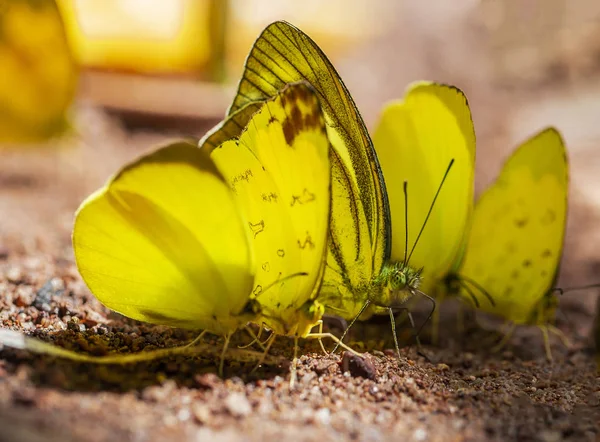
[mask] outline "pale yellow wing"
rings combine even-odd
[[[328,134],[332,147],[331,155],[332,171],[332,211],[330,229],[330,240],[327,264],[321,295],[324,303],[333,308],[332,312],[351,318],[366,300],[365,284],[369,283],[380,271],[384,262],[388,259],[390,250],[389,211],[383,180],[373,146],[363,121],[348,91],[332,64],[313,40],[297,28],[285,22],[275,22],[268,26],[257,39],[247,59],[245,69],[234,101],[228,112],[230,119],[208,135],[200,144],[209,150],[245,126],[251,110],[252,103],[260,102],[274,95],[288,83],[303,80],[308,81],[317,91],[326,120]]]
[[[568,166],[564,144],[556,129],[547,129],[527,141],[516,150],[506,163],[496,182],[482,194],[475,207],[472,225],[462,265],[457,275],[468,285],[471,279],[488,292],[495,302],[495,306],[483,301],[483,294],[470,284],[471,291],[480,299],[480,308],[503,317],[516,323],[529,323],[537,321],[538,309],[543,306],[555,279],[560,261],[566,224],[568,184]]]
[[[88,198],[77,211],[73,233],[73,245],[78,269],[93,294],[106,306],[128,317],[152,323],[191,328],[200,328],[223,334],[233,331],[253,316],[247,315],[254,274],[255,262],[250,243],[248,229],[233,193],[208,156],[191,144],[179,143],[158,150],[141,158],[125,167],[101,189]]]
[[[67,127],[66,113],[76,90],[77,69],[68,46],[62,21],[54,0],[11,0],[0,2],[0,142],[33,142],[42,140],[55,135]]]
[[[308,302],[316,297],[324,268],[328,229],[330,198],[329,194],[330,180],[329,145],[324,120],[316,93],[307,83],[296,83],[286,87],[254,114],[239,140],[227,141],[212,151],[211,157],[228,181],[248,219],[248,228],[257,257],[257,275],[253,292],[262,307],[265,323],[278,334],[306,334],[321,316],[307,317]]]
[[[412,268],[423,268],[421,289],[427,293],[452,267],[456,261],[466,236],[468,223],[472,212],[473,199],[475,150],[475,135],[469,107],[465,95],[456,87],[427,82],[418,82],[409,87],[403,100],[392,102],[385,107],[373,135],[375,146],[385,178],[391,211],[392,233],[391,260],[402,262],[405,258],[405,250],[412,254],[408,263]],[[451,160],[453,164],[444,183],[422,234],[416,243],[418,235],[422,228],[435,196]],[[408,207],[408,244],[406,240],[406,222],[404,185],[407,181]]]

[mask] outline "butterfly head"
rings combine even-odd
[[[374,280],[375,289],[370,297],[371,302],[382,307],[394,307],[402,305],[417,292],[422,278],[421,274],[423,269],[414,269],[401,262],[391,263],[383,267],[381,272]]]

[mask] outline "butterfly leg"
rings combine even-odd
[[[306,339],[318,339],[320,340],[325,338],[329,338],[336,342],[335,350],[339,346],[343,348],[353,354],[357,356],[362,357],[363,355],[341,341],[341,339],[334,335],[330,333],[311,333],[305,336]],[[330,354],[327,351],[326,354]],[[333,350],[332,352],[331,354],[333,354]]]
[[[396,332],[396,326],[395,317],[392,308],[388,308],[392,329],[392,331],[395,347],[399,361],[401,358],[401,356],[398,343]]]
[[[266,357],[271,347],[275,340],[277,334],[273,333],[269,337],[265,342],[266,346],[265,345],[264,350],[258,362],[251,372],[252,373],[256,372],[257,369],[263,364]]]
[[[547,360],[551,362],[553,361],[553,358],[551,350],[549,335],[547,326],[539,326],[540,331],[541,331],[544,343],[544,347],[546,355]]]
[[[193,347],[201,341],[204,336],[207,332],[207,330],[204,330],[194,339],[189,343],[184,346],[187,347]]]
[[[401,310],[405,310],[407,312],[407,316],[414,334],[415,341],[417,345],[417,354],[425,358],[429,362],[431,362],[430,358],[422,351],[422,347],[419,336],[420,328],[419,331],[416,327],[414,319],[411,312],[406,308],[401,308]],[[395,322],[396,321],[392,320],[392,328],[394,335],[396,348],[398,355],[400,355],[399,350],[395,329]],[[390,310],[390,319],[393,313]]]
[[[297,382],[297,364],[298,360],[297,356],[298,352],[298,337],[294,335],[294,352],[291,369],[290,380],[290,390],[294,389]]]
[[[238,346],[238,348],[243,349],[249,348],[251,346],[256,343],[264,352],[265,348],[264,343],[260,341],[260,338],[264,327],[261,326],[259,330],[258,334],[254,334],[254,333],[249,326],[245,326],[245,330],[253,339],[250,343],[242,346]]]
[[[566,348],[571,348],[572,345],[568,337],[559,329],[553,325],[547,325],[548,331],[558,337]]]
[[[498,344],[491,348],[491,352],[495,353],[501,351],[506,345],[512,336],[517,325],[511,322],[508,329]]]
[[[225,355],[227,351],[230,342],[231,334],[230,332],[229,334],[225,335],[224,338],[224,343],[220,358],[218,373],[220,377],[223,377],[224,365]]]
[[[317,337],[318,341],[324,354],[328,355],[329,354],[325,348],[321,337]],[[323,335],[323,321],[322,319],[317,322],[319,332],[318,333],[319,335]]]
[[[339,340],[334,347],[332,351],[334,354],[342,343],[344,338],[349,330],[355,322],[362,314],[370,304],[370,300],[367,300],[363,306],[362,306],[357,315],[353,318],[351,322],[345,330]]]

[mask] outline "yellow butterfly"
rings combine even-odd
[[[232,105],[228,111],[229,119],[219,125],[199,143],[206,149],[210,149],[227,139],[236,136],[260,103],[274,95],[287,83],[305,79],[317,90],[324,113],[331,146],[332,201],[327,261],[320,298],[329,312],[347,318],[368,317],[373,311],[367,308],[372,304],[383,309],[393,317],[392,307],[402,307],[407,299],[417,293],[422,278],[421,271],[411,267],[404,253],[405,228],[399,228],[400,238],[393,243],[388,199],[381,169],[369,134],[349,92],[327,57],[309,37],[287,22],[275,22],[267,27],[256,41],[247,59],[245,70]],[[444,274],[459,251],[472,197],[472,184],[474,153],[474,137],[467,104],[461,92],[442,85],[422,84],[409,91],[406,103],[393,105],[386,112],[381,128],[376,133],[391,177],[396,174],[416,185],[416,205],[410,207],[411,240],[428,215],[420,200],[431,203],[452,157],[458,170],[452,172],[450,189],[444,189],[444,209],[451,207],[452,219],[443,219],[439,208],[433,211],[434,227],[426,229],[427,248],[435,246],[443,231],[452,233],[443,243],[446,248],[441,255],[435,254],[436,265],[427,268],[428,275],[434,278]],[[427,249],[414,256],[423,267],[434,253]],[[420,163],[398,164],[403,157],[409,161],[421,155]],[[397,117],[405,132],[393,129]],[[404,207],[402,198],[394,208]],[[406,154],[404,149],[415,149],[414,153]],[[393,222],[402,226],[403,217]]]
[[[320,309],[310,303],[316,294],[323,264],[329,214],[329,145],[318,100],[309,85],[300,83],[286,87],[256,113],[238,139],[224,142],[211,155],[189,144],[179,143],[158,150],[126,166],[83,203],[76,215],[73,233],[73,245],[78,268],[89,289],[104,305],[128,317],[151,323],[209,331],[226,337],[220,368],[231,334],[250,321],[265,321],[274,328],[284,325],[300,314],[288,306],[297,303],[304,313]],[[297,319],[297,328],[307,327],[314,317]],[[284,303],[276,313],[269,308],[275,300]]]
[[[66,111],[72,100],[76,89],[77,69],[66,40],[65,31],[55,1],[23,0],[2,1],[0,9],[0,143],[33,142],[45,139],[58,133],[66,128]]]
[[[293,384],[298,338],[316,338],[329,337],[337,341],[336,337],[327,333],[310,333],[313,327],[320,324],[325,308],[317,299],[325,265],[330,209],[330,179],[329,144],[326,134],[325,122],[316,95],[308,95],[309,88],[305,82],[302,87],[294,86],[281,102],[281,108],[271,108],[254,114],[246,131],[241,134],[239,142],[229,140],[211,149],[205,149],[232,187],[247,218],[252,235],[258,266],[252,293],[261,306],[260,325],[265,324],[272,332],[265,349],[265,355],[277,335],[295,337],[295,352],[291,378]]]
[[[566,227],[568,185],[568,166],[564,143],[559,133],[551,127],[536,135],[517,148],[505,164],[497,180],[481,196],[476,204],[462,262],[455,274],[448,279],[449,284],[463,295],[479,299],[479,309],[503,317],[512,324],[501,345],[508,339],[517,324],[536,324],[543,332],[548,359],[552,358],[549,345],[548,330],[562,336],[559,330],[549,324],[554,318],[557,301],[552,289],[558,270]],[[494,300],[494,304],[482,302],[488,295]]]

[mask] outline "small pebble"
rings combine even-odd
[[[377,371],[374,365],[368,356],[361,357],[346,351],[343,355],[341,364],[343,373],[348,372],[354,377],[360,377],[373,380],[377,378]]]
[[[252,407],[244,394],[240,393],[233,393],[229,394],[225,400],[225,406],[228,411],[232,416],[237,417],[244,417],[249,415],[252,411]]]
[[[315,412],[315,421],[323,425],[329,425],[331,421],[331,413],[329,409],[325,408],[321,408]]]
[[[16,284],[20,283],[22,280],[22,272],[20,268],[16,267],[10,267],[6,273],[6,277],[9,282]]]

